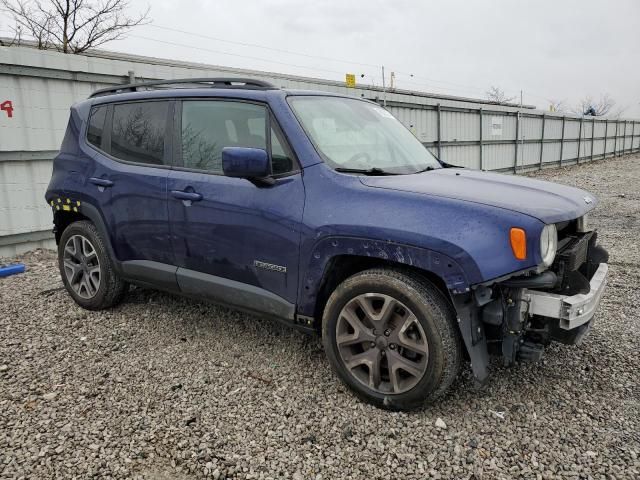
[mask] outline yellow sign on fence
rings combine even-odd
[[[355,75],[353,74],[347,73],[345,76],[346,87],[351,88],[355,88],[356,84],[356,82]]]

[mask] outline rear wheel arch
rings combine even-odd
[[[120,263],[111,244],[111,237],[107,228],[104,220],[99,210],[94,206],[88,203],[82,203],[77,212],[61,210],[54,212],[55,238],[58,245],[61,237],[66,228],[76,222],[85,220],[91,222],[95,227],[100,235],[105,248],[112,261],[116,271],[121,272]]]
[[[54,214],[55,236],[56,244],[60,243],[61,236],[66,229],[68,227],[73,223],[78,221],[87,220],[91,221],[88,217],[78,212],[56,211]]]

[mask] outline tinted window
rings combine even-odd
[[[92,108],[90,115],[89,123],[87,131],[87,141],[99,148],[101,148],[103,136],[103,132],[107,109],[107,105]]]
[[[184,101],[182,109],[182,152],[183,166],[189,168],[207,170],[214,173],[222,174],[221,152],[224,147],[246,147],[266,149],[265,131],[266,119],[266,109],[261,106],[246,103],[223,101]]]
[[[168,111],[168,102],[139,102],[138,103],[120,104],[114,105],[111,138],[111,155],[123,160],[134,162],[160,165],[164,163],[164,138],[166,134],[166,126]]]

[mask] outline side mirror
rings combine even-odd
[[[271,173],[269,160],[267,152],[263,149],[239,147],[225,147],[222,151],[222,165],[224,176],[239,178],[258,179],[268,177]]]

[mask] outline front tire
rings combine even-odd
[[[328,300],[323,317],[323,343],[333,370],[363,400],[379,407],[396,410],[409,410],[418,408],[436,399],[450,387],[460,368],[462,357],[461,341],[457,329],[453,308],[444,296],[432,283],[417,275],[394,269],[381,268],[363,271],[350,277],[338,286]]]
[[[60,272],[65,288],[77,304],[88,310],[98,310],[110,308],[122,300],[128,290],[128,284],[117,275],[104,243],[96,228],[91,222],[82,220],[71,224],[63,231],[58,246],[58,259]]]

